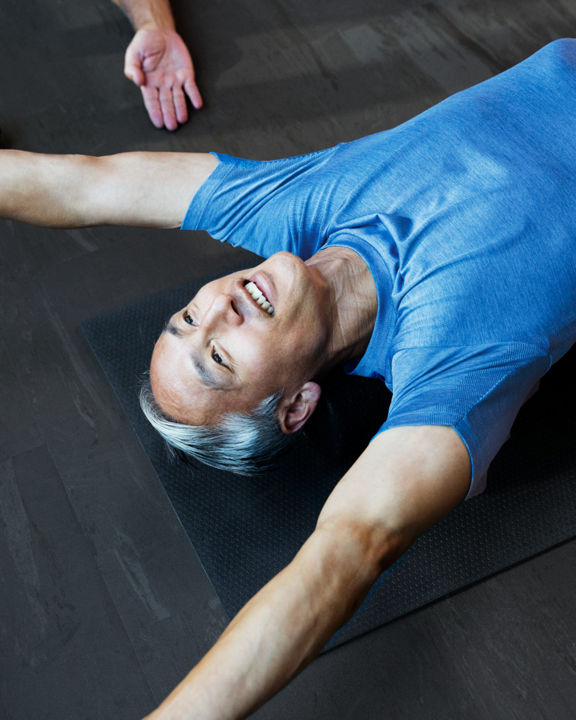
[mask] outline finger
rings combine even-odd
[[[151,120],[155,127],[162,128],[164,124],[163,119],[163,115],[158,93],[158,89],[155,87],[142,86],[141,90],[145,106]]]
[[[188,121],[188,113],[185,96],[180,85],[175,85],[172,89],[174,107],[177,121],[182,124]]]
[[[169,130],[175,130],[178,126],[176,118],[176,114],[174,106],[172,90],[170,87],[161,87],[159,90],[159,99],[162,111],[163,119],[165,127]]]
[[[184,86],[186,93],[190,99],[194,108],[198,110],[202,108],[203,104],[203,100],[198,88],[194,80],[187,80]]]

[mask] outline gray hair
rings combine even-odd
[[[189,425],[178,422],[163,413],[155,400],[148,377],[142,385],[139,396],[141,409],[148,420],[168,444],[169,451],[173,454],[175,449],[198,460],[207,465],[242,475],[248,475],[271,468],[273,459],[289,447],[299,433],[286,434],[281,430],[276,413],[283,391],[279,391],[261,401],[256,408],[251,411],[242,413],[227,413],[217,425]]]

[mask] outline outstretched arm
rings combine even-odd
[[[453,429],[445,427],[397,427],[379,435],[335,488],[322,511],[315,530],[291,563],[262,589],[237,615],[213,648],[147,720],[232,720],[246,717],[286,684],[314,658],[335,631],[351,617],[380,573],[392,564],[418,537],[462,501],[468,489],[470,467],[467,450]]]
[[[153,124],[158,128],[165,127],[170,130],[175,130],[179,123],[184,123],[189,119],[185,96],[187,95],[195,108],[200,109],[204,103],[196,84],[194,66],[189,52],[181,37],[176,31],[169,0],[112,0],[115,4],[122,8],[128,16],[136,32],[132,41],[126,50],[124,70],[125,75],[141,89],[144,103]]]
[[[99,157],[79,155],[49,155],[11,150],[0,150],[0,216],[33,224],[56,227],[78,227],[92,225],[113,224],[168,228],[180,226],[192,197],[218,164],[215,156],[203,153],[173,153],[135,152]]]

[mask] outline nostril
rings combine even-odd
[[[239,311],[236,304],[235,300],[232,300],[231,303],[233,309],[236,314],[240,315]]]

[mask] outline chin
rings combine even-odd
[[[296,291],[293,289],[302,283],[307,283],[309,279],[309,268],[301,258],[291,253],[285,251],[281,251],[271,256],[262,266],[264,271],[268,271],[281,295],[283,290],[291,295]]]

